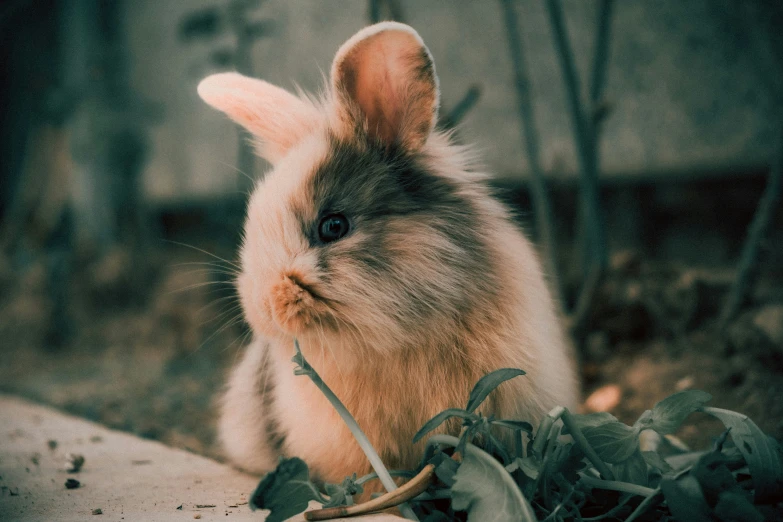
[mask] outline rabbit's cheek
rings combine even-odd
[[[285,275],[282,280],[272,287],[269,298],[269,305],[273,319],[282,330],[294,334],[303,332],[314,322],[318,314],[319,302],[310,292],[298,284],[294,278]]]

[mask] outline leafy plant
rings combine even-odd
[[[780,443],[763,433],[746,415],[706,406],[712,396],[697,390],[678,392],[645,411],[631,427],[607,413],[577,415],[557,406],[541,421],[536,431],[528,422],[485,417],[477,410],[487,397],[505,381],[525,375],[520,369],[500,369],[481,378],[470,393],[465,409],[449,408],[430,419],[415,436],[414,442],[422,439],[453,417],[462,420],[460,437],[438,434],[430,436],[420,465],[415,470],[388,471],[350,414],[305,359],[296,345],[297,375],[307,375],[322,390],[348,424],[376,471],[358,479],[355,475],[338,484],[325,484],[321,489],[310,481],[306,464],[298,458],[282,459],[277,469],[263,478],[251,499],[251,507],[270,510],[269,522],[280,521],[302,512],[313,499],[325,508],[304,513],[309,521],[367,513],[397,505],[406,518],[428,522],[456,521],[481,522],[511,522],[543,520],[601,520],[758,521],[783,518],[783,456]],[[645,442],[651,440],[666,441],[694,411],[705,413],[721,420],[727,429],[708,451],[684,451],[676,445]],[[352,496],[362,491],[363,483],[380,477],[389,493],[366,503],[355,505]],[[398,489],[391,475],[409,476],[410,480]],[[659,436],[639,438],[646,429],[656,432]],[[511,437],[498,435],[510,429]]]

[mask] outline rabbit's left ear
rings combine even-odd
[[[332,85],[338,112],[346,124],[353,128],[366,122],[368,133],[388,146],[395,145],[414,152],[423,146],[436,124],[439,101],[438,82],[432,57],[417,32],[407,25],[393,22],[382,22],[368,27],[357,33],[340,48],[333,62],[331,72]]]

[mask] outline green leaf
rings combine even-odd
[[[445,484],[450,487],[454,484],[454,478],[459,466],[458,462],[450,458],[445,458],[435,467],[435,475]]]
[[[452,408],[440,412],[424,424],[420,430],[416,433],[413,439],[413,443],[415,443],[422,439],[424,436],[438,427],[447,420],[452,417],[460,417],[464,419],[470,419],[476,416],[466,411],[456,408]]]
[[[524,431],[530,434],[533,432],[533,426],[529,422],[509,420],[492,420],[491,423],[492,425],[499,426],[514,430],[520,431]]]
[[[720,453],[711,452],[704,455],[699,460],[690,473],[697,479],[701,486],[705,499],[710,506],[715,506],[721,493],[728,491],[742,493],[741,489],[726,465],[726,458]]]
[[[763,522],[765,518],[744,495],[736,492],[725,492],[720,495],[717,503],[714,509],[714,514],[719,520],[727,522]]]
[[[464,431],[460,437],[457,445],[455,450],[459,453],[464,454],[467,443],[472,443],[476,435],[481,427],[481,423],[476,422],[468,426]]]
[[[647,463],[641,452],[637,449],[629,458],[618,464],[614,464],[612,468],[616,476],[616,480],[627,482],[647,487],[648,485],[648,470]]]
[[[554,469],[561,473],[568,482],[574,484],[578,481],[579,477],[578,473],[587,467],[585,455],[582,449],[578,444],[570,443],[564,446],[564,451],[560,452],[559,458],[555,461]]]
[[[510,475],[499,462],[485,452],[473,446],[468,446],[461,464],[455,476],[455,482],[451,489],[452,509],[459,511],[467,511],[467,522],[524,522],[537,520],[532,508]]]
[[[605,423],[594,427],[587,427],[582,430],[585,437],[590,445],[604,462],[615,464],[619,464],[629,458],[639,448],[638,433],[630,427],[618,421]]]
[[[590,427],[595,427],[612,422],[619,422],[617,418],[606,412],[596,412],[598,413],[584,414],[571,414],[571,419],[577,426],[579,428],[583,430]],[[561,433],[565,435],[570,433],[566,427],[564,426]]]
[[[722,421],[726,428],[730,428],[730,436],[741,453],[747,463],[752,477],[755,493],[755,502],[758,504],[778,502],[783,499],[783,461],[780,444],[776,441],[762,432],[754,422],[745,415],[723,409],[704,407],[702,411],[715,417]]]
[[[672,514],[679,522],[712,522],[710,509],[704,498],[701,488],[697,480],[693,476],[686,474],[676,480],[670,477],[664,477],[661,481],[660,487],[663,493]]]
[[[658,453],[652,451],[645,451],[641,452],[642,456],[646,462],[650,467],[656,468],[662,473],[668,473],[674,470]]]
[[[518,376],[525,375],[526,372],[519,369],[505,368],[491,372],[480,379],[476,384],[470,394],[468,402],[465,410],[472,413],[486,398],[494,389],[504,382]]]
[[[310,482],[307,464],[299,458],[290,458],[281,461],[275,470],[264,476],[249,500],[251,510],[266,509],[272,511],[266,519],[267,522],[280,522],[305,511],[310,500],[321,500],[314,485]]]
[[[533,480],[536,480],[539,474],[541,465],[541,461],[531,456],[523,458],[517,458],[505,468],[510,473],[519,469],[529,478]]]
[[[656,404],[652,411],[652,417],[649,426],[662,435],[671,434],[675,432],[686,418],[692,413],[698,410],[711,400],[712,396],[705,392],[697,390],[686,390],[670,396]]]
[[[329,500],[323,504],[324,508],[349,505],[353,505],[353,496],[363,492],[363,487],[356,483],[357,477],[355,473],[350,477],[346,477],[341,484],[325,484],[326,491],[329,496]]]

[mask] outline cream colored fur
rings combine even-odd
[[[512,223],[503,207],[488,195],[468,165],[468,153],[433,128],[437,111],[437,79],[415,79],[396,56],[427,52],[414,30],[397,23],[382,23],[359,32],[339,50],[332,70],[334,86],[319,103],[298,97],[263,82],[231,76],[207,78],[198,90],[206,100],[255,133],[262,145],[260,150],[275,166],[255,189],[249,204],[238,286],[246,318],[256,336],[231,374],[223,400],[218,432],[227,455],[237,466],[260,474],[271,470],[278,460],[267,439],[268,423],[285,436],[284,453],[303,458],[320,478],[337,483],[352,472],[363,474],[370,465],[338,415],[308,378],[293,375],[293,338],[298,338],[307,359],[351,411],[389,468],[410,468],[418,462],[423,445],[412,445],[413,434],[431,417],[445,408],[463,407],[474,383],[487,372],[505,367],[523,368],[528,374],[503,384],[487,401],[481,411],[500,417],[538,422],[545,412],[557,405],[575,407],[579,393],[573,359],[533,248]],[[302,234],[300,222],[290,209],[301,208],[309,220],[318,215],[303,189],[330,152],[328,135],[350,136],[357,123],[357,110],[366,114],[363,103],[380,103],[344,99],[337,74],[346,56],[353,56],[358,67],[367,67],[366,49],[388,49],[385,59],[393,74],[408,75],[408,84],[397,88],[389,103],[410,105],[374,128],[380,137],[398,133],[402,143],[421,157],[431,173],[450,179],[480,212],[492,263],[487,267],[502,283],[493,302],[483,302],[457,318],[447,314],[437,325],[422,323],[421,328],[406,328],[394,319],[394,311],[409,312],[404,290],[384,282],[360,281],[327,289],[337,305],[320,302],[303,289],[325,283],[316,252]],[[435,245],[464,255],[426,224],[402,216],[388,232],[394,252],[426,252]],[[422,257],[416,266],[400,267],[412,285],[432,285],[446,301],[458,294],[444,267]],[[333,267],[335,278],[355,279],[356,266],[349,259]],[[384,81],[384,73],[371,73],[363,90]],[[363,240],[361,229],[343,239],[346,246]],[[456,431],[459,425],[449,424],[442,429]]]

